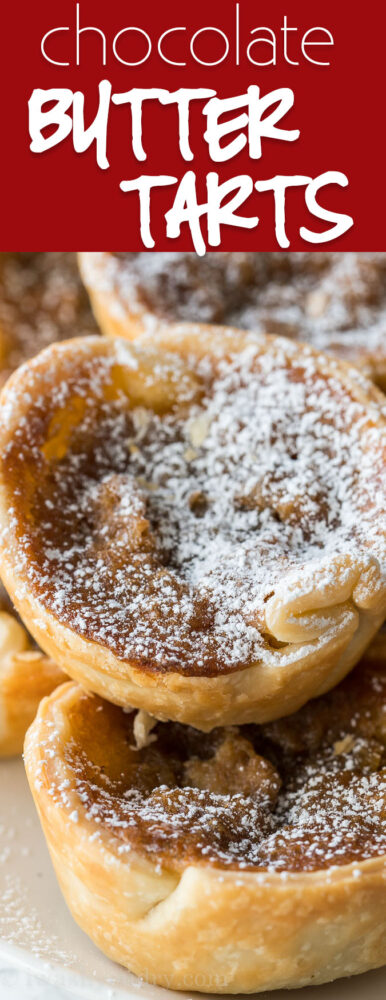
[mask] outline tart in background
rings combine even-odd
[[[101,328],[107,334],[132,338],[153,330],[161,322],[215,323],[284,336],[302,341],[354,364],[386,391],[386,253],[327,252],[255,253],[224,252],[208,253],[201,258],[193,253],[171,252],[142,253],[82,252],[79,256],[80,268]]]

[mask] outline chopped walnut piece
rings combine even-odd
[[[135,741],[136,749],[140,750],[149,746],[157,740],[157,735],[151,732],[157,726],[157,720],[144,710],[139,710],[134,717],[133,726],[133,732]]]

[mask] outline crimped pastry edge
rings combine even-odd
[[[322,983],[378,967],[386,962],[386,860],[384,856],[366,861],[306,874],[286,874],[229,870],[196,864],[187,866],[182,873],[161,869],[137,850],[121,857],[106,837],[105,843],[90,836],[99,826],[84,817],[82,804],[68,788],[69,801],[77,809],[77,822],[71,820],[71,812],[53,803],[52,788],[64,776],[58,751],[61,728],[65,739],[65,708],[81,693],[75,684],[63,685],[42,702],[36,719],[26,736],[25,755],[27,774],[61,888],[76,922],[108,956],[148,981],[175,990],[195,990],[208,993],[248,993]],[[53,748],[50,769],[43,773],[41,764],[44,753],[41,743],[53,733],[52,722],[59,731],[59,743]]]

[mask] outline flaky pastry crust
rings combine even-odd
[[[66,679],[64,673],[41,651],[33,647],[27,632],[11,613],[0,610],[0,757],[7,757],[22,753],[25,734],[35,716],[41,699],[49,694]]]
[[[75,684],[61,686],[43,703],[26,739],[25,758],[28,778],[61,887],[73,917],[106,954],[148,981],[171,989],[219,993],[244,993],[317,984],[375,968],[386,962],[386,894],[385,831],[381,836],[378,856],[363,855],[345,864],[339,858],[339,845],[345,850],[345,832],[350,838],[351,824],[344,811],[346,806],[357,824],[358,809],[354,796],[336,804],[335,836],[327,835],[325,851],[331,850],[333,862],[330,866],[321,849],[309,870],[303,870],[290,836],[286,849],[293,853],[289,870],[276,864],[247,871],[239,860],[223,865],[198,846],[198,855],[173,856],[173,833],[151,850],[145,831],[151,823],[150,837],[159,838],[163,820],[142,812],[142,833],[125,823],[130,793],[127,771],[121,811],[110,810],[110,779],[120,783],[120,773],[140,751],[115,742],[113,719],[106,746],[104,723],[100,727],[104,745],[95,738],[97,714],[119,711],[85,695]],[[338,764],[340,780],[364,789],[365,799],[358,814],[376,809],[373,787],[383,750],[357,735],[353,710],[353,736],[342,733],[331,749]],[[290,728],[281,737],[290,754],[293,740],[307,742],[305,728],[316,716],[312,715],[302,720],[283,720]],[[375,821],[383,830],[385,789],[383,768]],[[317,811],[308,819],[311,844],[320,823]],[[363,779],[355,778],[356,755],[362,756]],[[380,707],[376,736],[384,742],[384,722],[382,731]],[[279,732],[268,728],[269,745],[274,746]],[[214,829],[216,804],[204,827]],[[167,795],[167,774],[158,795]],[[333,729],[335,714],[325,707]],[[308,820],[301,818],[300,839]],[[240,827],[239,836],[247,838],[247,829]],[[317,728],[311,732],[310,741],[317,738]],[[350,702],[350,710],[362,708]],[[328,727],[325,715],[319,723]]]
[[[356,365],[386,392],[386,253],[249,253],[231,252],[209,253],[202,259],[191,253],[135,253],[83,252],[78,255],[81,274],[89,292],[95,316],[103,332],[111,336],[123,336],[131,340],[154,331],[160,322],[211,322],[285,336],[302,341]]]
[[[137,345],[91,338],[54,346],[14,374],[3,392],[0,440],[0,513],[2,529],[1,569],[8,590],[37,642],[75,680],[111,701],[141,708],[161,719],[172,718],[208,731],[216,725],[268,720],[287,714],[337,683],[359,659],[386,615],[384,506],[385,430],[381,394],[351,368],[280,338],[254,338],[233,329],[184,327],[160,331],[156,343]],[[319,463],[320,484],[315,498],[315,468],[308,461]]]

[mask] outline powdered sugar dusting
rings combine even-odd
[[[340,552],[385,561],[384,513],[385,509],[384,429],[377,404],[364,404],[358,394],[343,385],[338,372],[284,340],[264,351],[248,337],[243,350],[233,356],[190,360],[186,373],[178,370],[177,358],[166,356],[132,367],[136,354],[124,343],[90,364],[77,348],[70,382],[48,387],[49,399],[38,399],[26,425],[23,420],[4,459],[14,491],[16,523],[20,498],[20,471],[35,462],[34,524],[22,522],[17,554],[21,571],[55,614],[82,634],[97,640],[121,656],[156,668],[208,673],[235,669],[252,661],[275,662],[278,657],[300,655],[297,647],[279,650],[265,628],[265,604],[287,573],[326,562]],[[78,423],[70,433],[71,446],[57,462],[46,462],[33,436],[33,427],[42,406],[52,413],[66,404]],[[126,392],[117,392],[115,401],[105,402],[106,388],[112,384],[118,360],[128,375],[137,372],[158,399],[160,386],[167,386],[168,404],[154,411],[150,404],[129,407]]]
[[[144,312],[145,324],[150,330],[158,317],[174,321],[215,322],[283,335],[309,342],[315,347],[355,361],[365,360],[376,377],[378,365],[384,377],[386,361],[386,255],[382,253],[209,253],[202,259],[191,253],[164,253],[89,254],[84,266],[86,282],[116,297],[110,308],[119,316],[125,306],[134,314]],[[104,261],[101,269],[99,257]]]
[[[28,793],[24,771],[21,763],[8,761],[1,764],[0,776],[3,800],[0,828],[0,941],[11,942],[23,948],[27,947],[32,954],[47,959],[55,959],[66,965],[74,961],[74,957],[69,948],[61,942],[53,926],[49,929],[36,903],[36,897],[42,890],[39,867],[45,862],[41,859],[42,843],[38,840],[40,850],[36,851],[37,819],[32,813],[33,806]],[[23,823],[19,818],[23,812]]]
[[[72,734],[64,747],[54,722],[48,743],[40,744],[41,760],[40,773],[56,805],[88,832],[90,838],[123,857],[138,849],[159,865],[178,870],[193,861],[226,867],[277,872],[313,871],[371,858],[386,852],[386,773],[385,734],[386,686],[385,663],[363,663],[348,679],[328,695],[309,704],[293,716],[267,725],[215,730],[208,737],[174,723],[156,724],[155,743],[139,750],[133,750],[133,716],[89,696],[78,696],[77,707],[66,715]],[[60,780],[55,778],[56,758],[61,759]]]

